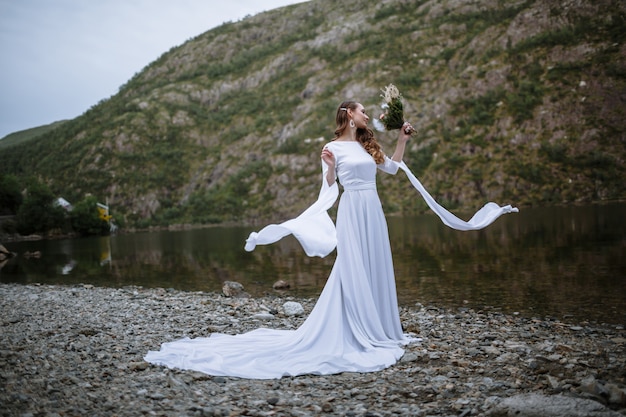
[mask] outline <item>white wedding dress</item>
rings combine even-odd
[[[333,141],[326,145],[335,156],[337,177],[344,190],[338,206],[336,228],[327,212],[338,196],[338,184],[328,185],[324,175],[328,167],[322,162],[322,188],[317,201],[298,217],[281,224],[267,226],[258,233],[253,232],[247,241],[246,250],[253,250],[256,245],[272,243],[291,233],[298,239],[309,256],[325,256],[337,247],[336,260],[326,284],[314,308],[303,324],[297,330],[282,330],[262,328],[238,335],[213,334],[206,338],[184,339],[163,344],[160,351],[149,351],[145,357],[148,362],[175,368],[193,370],[213,375],[260,379],[268,379],[307,374],[329,374],[345,372],[369,372],[383,369],[395,363],[405,353],[402,346],[416,340],[403,333],[399,317],[391,250],[386,222],[376,188],[377,169],[393,174],[402,169],[431,206],[450,227],[468,230],[485,227],[501,214],[517,210],[507,206],[502,208],[490,202],[468,222],[462,221],[436,204],[404,164],[395,162],[386,157],[385,162],[377,166],[372,158],[358,142]]]

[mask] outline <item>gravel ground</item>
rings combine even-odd
[[[579,415],[626,416],[626,333],[623,326],[564,322],[548,318],[534,318],[468,309],[449,310],[433,306],[418,305],[400,310],[405,331],[417,333],[423,340],[408,347],[402,360],[388,369],[373,373],[345,373],[336,375],[287,377],[276,380],[252,380],[218,377],[150,365],[141,359],[148,350],[157,350],[161,343],[188,336],[197,338],[215,332],[235,334],[259,327],[290,329],[300,326],[316,299],[297,299],[287,296],[256,298],[230,298],[222,294],[128,287],[119,289],[88,286],[61,286],[1,284],[0,295],[0,416],[214,416],[298,416],[321,415],[356,416],[422,416],[535,415],[529,409],[513,410],[507,400],[522,398],[522,404],[530,404],[528,394],[542,402],[590,407]],[[299,302],[305,309],[301,316],[288,316],[282,311],[286,301]],[[542,415],[562,415],[563,408]]]

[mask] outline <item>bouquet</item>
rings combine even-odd
[[[384,111],[379,118],[374,120],[374,125],[377,130],[381,131],[398,129],[402,128],[405,122],[404,118],[403,109],[402,97],[397,87],[393,84],[388,84],[382,91],[383,104],[381,106]],[[409,135],[413,130],[405,132]]]

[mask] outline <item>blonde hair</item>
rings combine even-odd
[[[385,156],[380,145],[377,141],[372,130],[368,128],[357,128],[356,137],[364,148],[373,158],[376,163],[379,164],[383,163]],[[345,101],[337,108],[336,121],[335,139],[341,136],[349,124],[349,118],[347,114],[348,109],[355,111],[357,109],[358,103],[353,101]]]

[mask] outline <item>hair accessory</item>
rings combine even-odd
[[[347,108],[343,107],[341,107],[340,110],[347,111]]]

